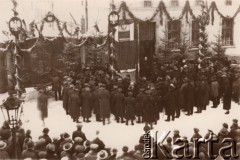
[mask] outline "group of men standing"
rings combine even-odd
[[[150,81],[145,77],[138,79],[136,83],[132,83],[130,75],[128,75],[124,78],[118,75],[110,77],[107,71],[99,70],[89,70],[77,75],[73,72],[63,77],[57,74],[54,74],[52,81],[53,90],[55,94],[55,100],[63,99],[63,107],[66,111],[66,114],[70,115],[74,122],[79,122],[79,118],[82,117],[84,122],[89,122],[93,112],[96,116],[96,121],[101,121],[105,126],[106,120],[110,123],[110,116],[112,113],[118,123],[126,123],[127,126],[130,121],[132,125],[134,125],[134,121],[136,118],[138,123],[145,123],[151,125],[156,124],[160,117],[159,114],[162,112],[166,114],[167,118],[165,121],[175,120],[175,118],[179,118],[182,110],[185,111],[188,116],[193,114],[194,106],[198,110],[194,113],[200,113],[208,107],[210,101],[214,102],[212,108],[216,108],[220,103],[221,98],[223,102],[223,109],[226,110],[226,114],[229,114],[233,97],[239,102],[240,92],[240,79],[239,75],[233,73],[230,69],[226,67],[221,70],[214,69],[214,65],[209,67],[211,69],[203,70],[199,69],[198,77],[194,77],[194,72],[191,68],[191,64],[186,64],[183,66],[178,68],[173,65],[165,65],[161,67],[162,72],[159,72],[159,74],[155,81]]]

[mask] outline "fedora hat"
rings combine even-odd
[[[0,143],[0,149],[5,149],[7,147],[7,143],[5,143],[5,142],[1,140]]]
[[[63,147],[63,151],[67,151],[71,149],[73,145],[74,144],[68,142],[64,144]]]
[[[102,150],[98,152],[97,156],[98,160],[103,160],[107,158],[108,156],[108,155],[107,151],[103,150]]]

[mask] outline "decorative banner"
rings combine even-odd
[[[125,24],[119,25],[116,27],[115,40],[118,41],[133,41],[134,39],[134,23],[130,23],[132,24]]]

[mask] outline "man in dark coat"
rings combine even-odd
[[[106,90],[106,86],[107,85],[104,84],[100,85],[99,92],[99,99],[100,111],[100,115],[102,119],[103,123],[103,125],[105,125],[105,121],[106,117],[108,119],[108,123],[110,123],[110,94],[108,90]]]
[[[93,140],[92,139],[91,144],[97,144],[98,145],[97,152],[101,151],[99,150],[104,150],[105,149],[105,145],[103,141],[98,137],[99,133],[99,131],[96,131],[96,133],[97,137]]]
[[[91,92],[88,84],[85,84],[85,87],[82,92],[81,97],[82,107],[82,111],[83,121],[86,122],[92,122],[88,119],[91,117],[92,105],[93,103],[92,102],[93,98],[92,100],[92,94]]]
[[[136,104],[135,108],[136,112],[136,117],[137,115],[138,119],[137,123],[139,123],[143,122],[143,110],[144,96],[144,92],[143,94],[144,89],[142,87],[139,91],[139,93],[136,97]]]
[[[77,124],[77,130],[73,131],[72,136],[73,141],[76,137],[81,137],[83,141],[83,142],[87,140],[85,135],[82,131],[82,125],[81,124]]]
[[[170,117],[172,117],[173,122],[174,121],[176,102],[177,102],[176,99],[177,101],[176,97],[175,86],[172,84],[169,85],[169,90],[164,98],[165,104],[165,109],[167,117],[168,118],[164,121],[170,121]]]
[[[122,89],[120,88],[118,88],[116,93],[115,94],[113,98],[113,104],[115,112],[115,114],[116,118],[118,124],[120,119],[122,124],[123,122],[124,124],[124,120],[123,120],[125,113],[125,107],[124,100],[125,98],[123,93],[122,95]]]
[[[80,107],[81,103],[79,95],[79,91],[76,87],[74,90],[74,93],[70,95],[68,102],[69,104],[68,103],[69,109],[69,113],[73,120],[73,122],[75,122],[79,123],[79,120],[78,120],[80,116]]]
[[[146,124],[145,125],[151,124],[150,125],[152,130],[153,126],[153,122],[155,122],[155,108],[154,104],[155,106],[155,101],[154,97],[151,97],[150,94],[151,91],[149,90],[147,90],[145,91],[146,95],[144,99],[143,108],[143,120]]]
[[[197,111],[194,113],[201,113],[203,109],[203,96],[204,92],[203,90],[202,83],[200,81],[196,81],[195,90],[195,96],[196,94],[195,99],[195,106],[197,107]]]
[[[45,94],[42,89],[41,91],[40,89],[39,94],[37,100],[37,106],[40,112],[41,120],[43,121],[43,125],[45,125],[45,123],[44,119],[48,117],[48,96],[46,95]]]
[[[125,111],[126,125],[128,125],[128,121],[131,120],[131,124],[134,125],[133,120],[134,122],[135,116],[135,97],[134,99],[133,94],[130,90],[128,93],[128,95],[129,96],[125,97]]]
[[[210,96],[213,103],[212,109],[213,108],[217,108],[217,107],[220,103],[219,94],[219,90],[220,86],[218,81],[217,80],[215,76],[211,78],[213,79],[212,80],[210,88],[211,88]]]
[[[44,128],[42,132],[43,132],[42,138],[46,139],[45,140],[45,145],[49,145],[47,144],[52,143],[52,141],[48,134],[49,133],[49,129],[48,128]]]
[[[61,94],[61,84],[62,86],[61,81],[60,75],[59,77],[57,74],[54,74],[52,80],[52,90],[54,91],[55,97],[56,102],[59,98],[60,101],[62,99]]]
[[[193,114],[194,99],[195,97],[194,93],[195,91],[194,87],[190,80],[187,78],[185,78],[184,81],[184,83],[181,88],[182,101],[184,108],[186,108],[187,112],[186,116],[187,114],[188,116]]]
[[[232,92],[232,88],[231,84],[230,79],[227,75],[228,74],[224,74],[222,77],[223,81],[223,109],[226,110],[225,114],[229,114],[229,110],[231,109],[231,100]]]
[[[100,114],[99,98],[99,97],[98,93],[99,95],[99,86],[96,86],[93,92],[92,99],[93,97],[93,105],[94,113],[96,116],[96,121],[100,122],[101,121]]]

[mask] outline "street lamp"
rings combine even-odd
[[[10,95],[3,103],[0,107],[5,121],[8,122],[9,125],[11,129],[12,133],[12,139],[13,151],[14,151],[13,155],[14,157],[12,158],[18,158],[17,154],[16,141],[16,130],[20,123],[20,118],[22,111],[22,102],[24,102],[17,97],[12,94],[10,94]]]

